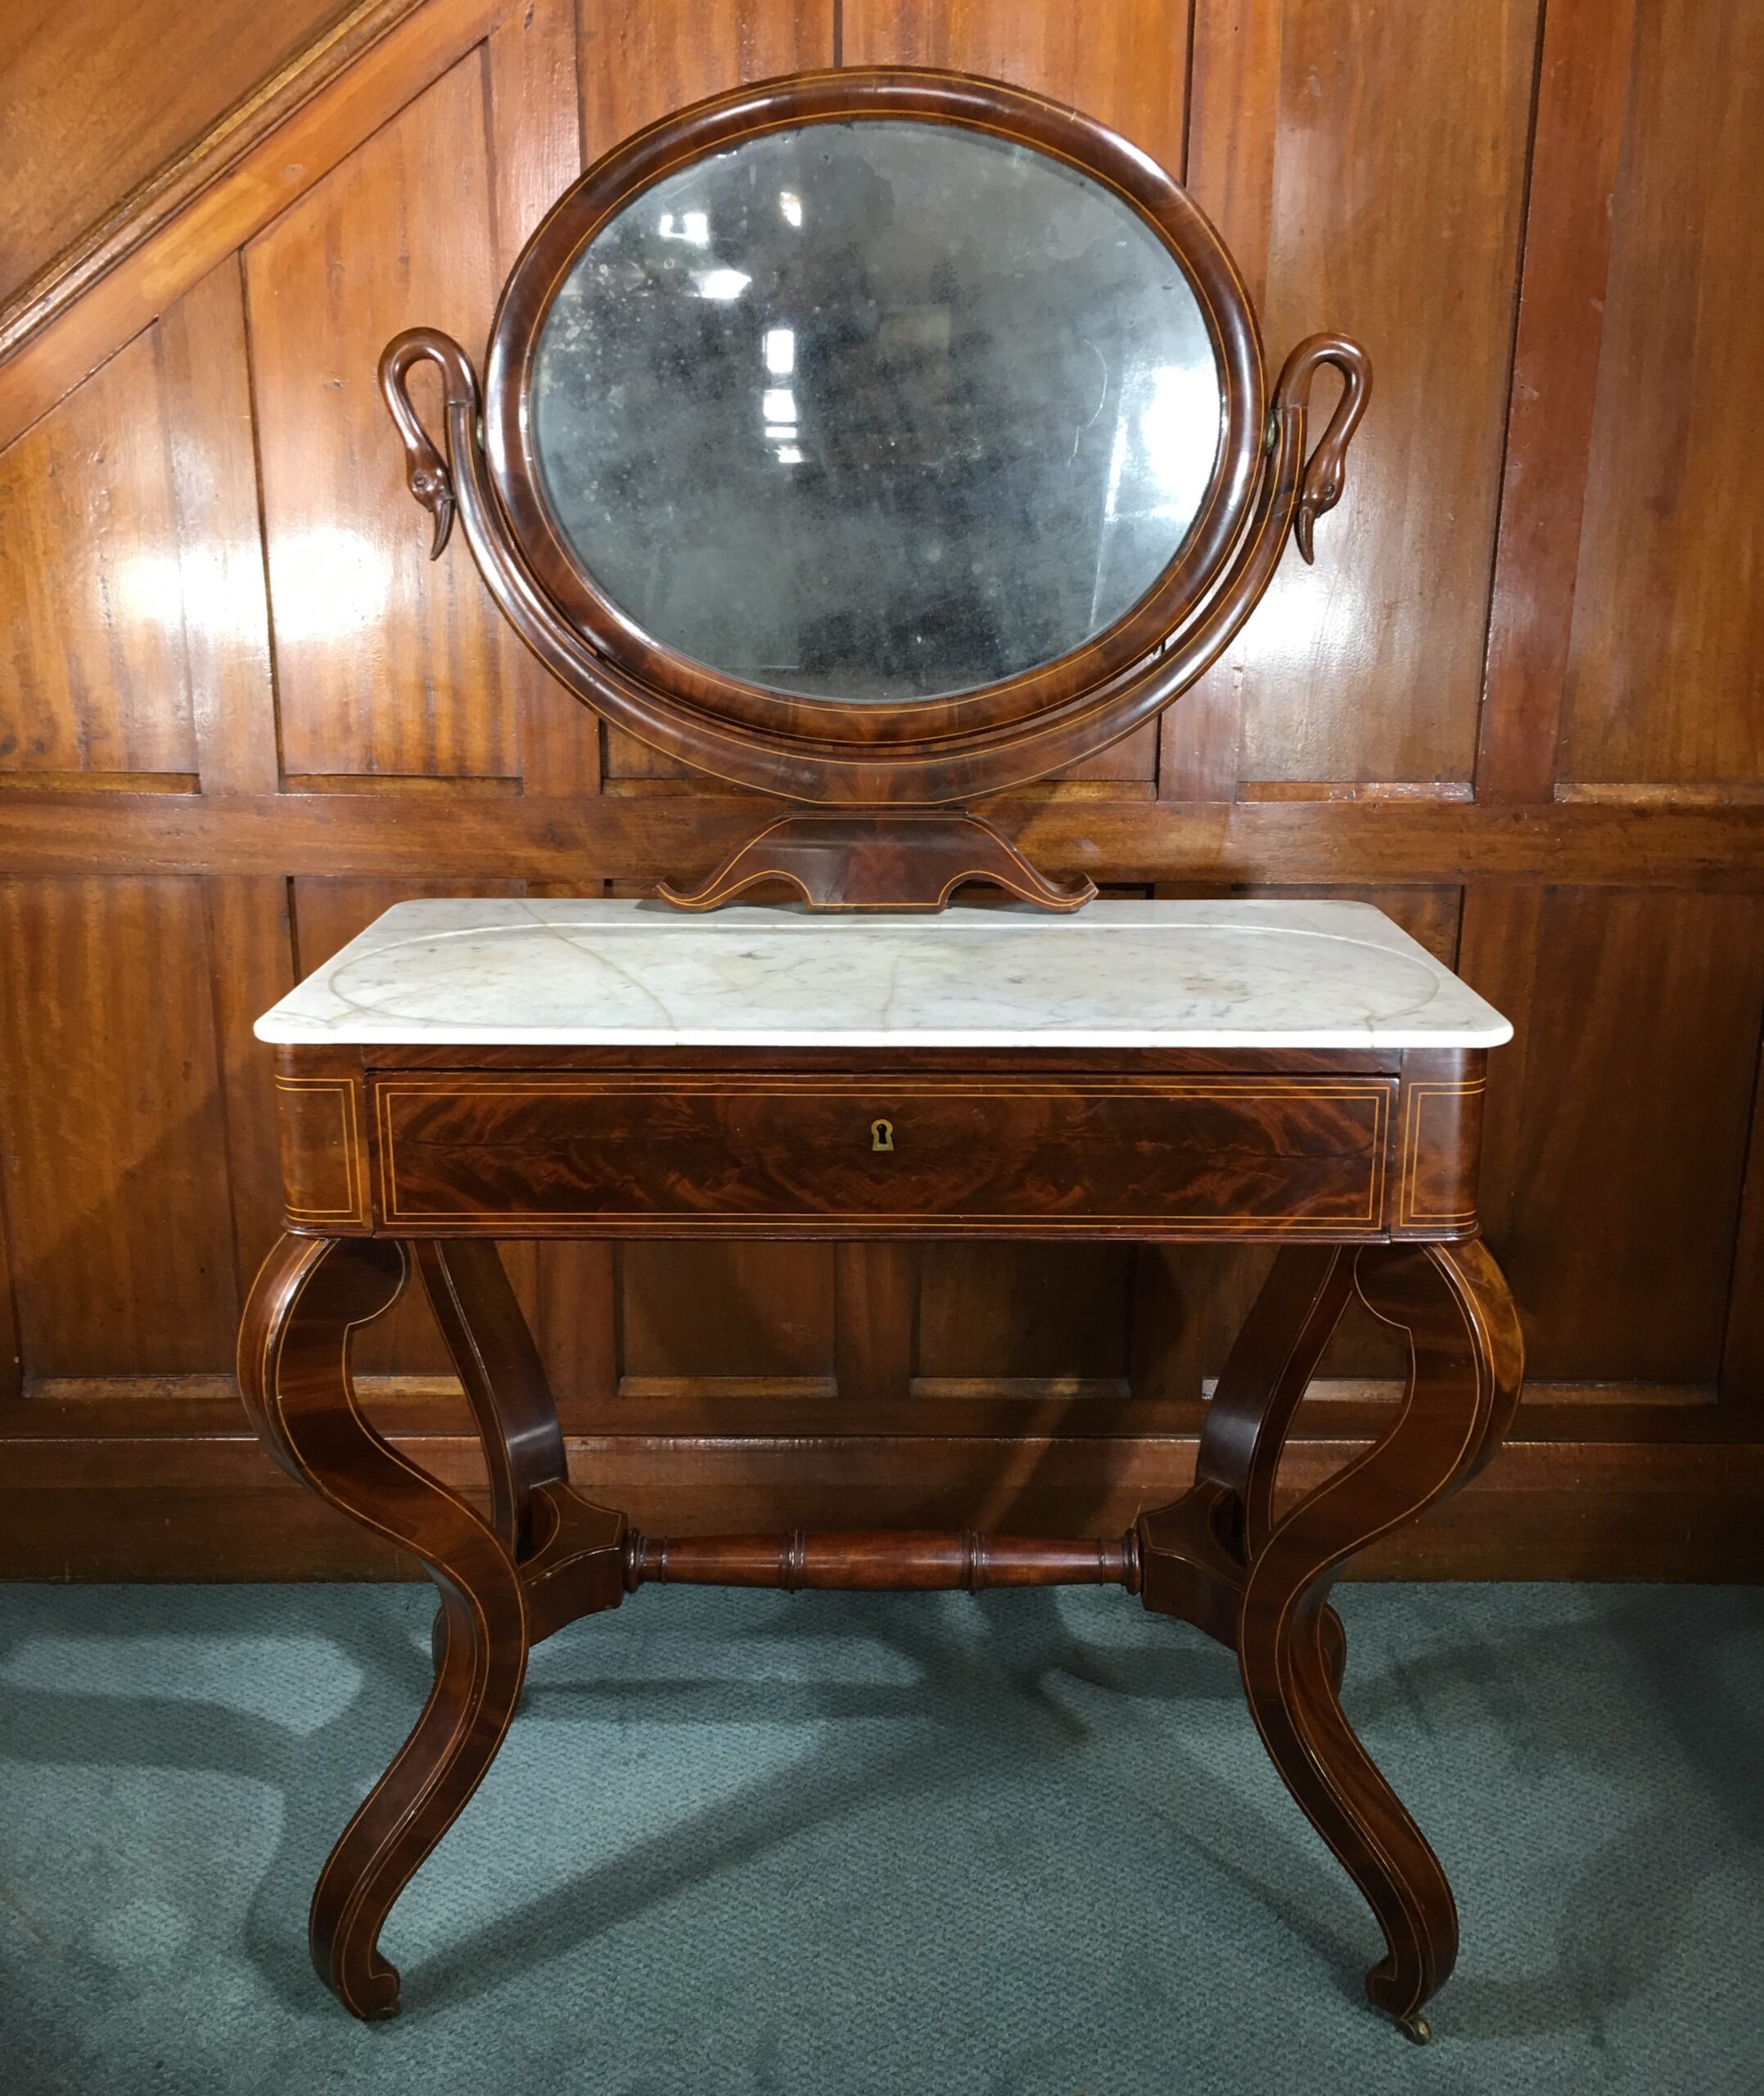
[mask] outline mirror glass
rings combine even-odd
[[[535,356],[530,413],[544,491],[560,534],[600,590],[653,639],[718,671],[776,690],[859,702],[896,702],[970,691],[1057,659],[1109,626],[1149,590],[1187,537],[1215,468],[1225,421],[1220,373],[1198,299],[1176,257],[1132,206],[1090,176],[1033,149],[952,124],[884,119],[800,125],[746,141],[662,178],[609,219],[577,258],[545,318]]]

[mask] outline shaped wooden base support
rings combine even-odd
[[[415,1728],[332,1852],[313,1897],[309,1940],[318,1972],[353,2015],[371,2020],[396,2012],[399,1978],[377,1945],[392,1904],[481,1781],[514,1714],[531,1646],[648,1582],[858,1589],[1117,1583],[1236,1651],[1250,1710],[1279,1774],[1365,1896],[1384,1933],[1387,1954],[1366,1976],[1369,1999],[1415,2040],[1428,2035],[1419,2010],[1452,1969],[1458,1936],[1452,1894],[1433,1853],[1347,1723],[1338,1700],[1346,1644],[1326,1594],[1349,1558],[1472,1476],[1499,1445],[1517,1400],[1522,1362],[1518,1324],[1500,1273],[1479,1241],[1284,1248],[1226,1365],[1208,1414],[1192,1489],[1121,1537],[1072,1540],[903,1530],[646,1539],[569,1484],[553,1394],[494,1244],[477,1239],[399,1242],[287,1236],[272,1254],[255,1286],[241,1333],[240,1378],[254,1424],[282,1466],[348,1516],[420,1558],[440,1592],[434,1687]],[[487,1459],[489,1519],[382,1440],[360,1413],[347,1359],[351,1333],[390,1307],[413,1267],[419,1271],[471,1406]],[[1277,1519],[1273,1491],[1280,1453],[1302,1394],[1346,1300],[1356,1290],[1371,1312],[1408,1335],[1413,1366],[1406,1393],[1383,1437]]]
[[[957,809],[852,810],[798,814],[778,819],[738,849],[701,888],[690,893],[664,883],[657,892],[676,908],[699,912],[715,909],[765,882],[786,881],[817,911],[941,910],[958,888],[968,882],[986,883],[1044,910],[1069,914],[1095,897],[1098,890],[1086,877],[1062,887],[1039,873],[1015,847],[984,821]]]

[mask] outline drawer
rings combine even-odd
[[[1117,1231],[1139,1236],[1381,1234],[1392,1079],[1223,1077],[1071,1080],[600,1075],[462,1073],[389,1074],[372,1082],[380,1225],[422,1234],[486,1226],[502,1234],[729,1235],[760,1226],[776,1234],[963,1235],[1012,1228],[1038,1236]]]

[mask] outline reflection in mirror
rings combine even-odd
[[[575,262],[545,319],[535,360],[530,414],[544,492],[561,535],[602,591],[653,639],[727,675],[783,692],[893,702],[970,691],[1059,658],[1110,626],[1148,590],[1189,535],[1215,469],[1224,421],[1220,373],[1199,304],[1176,258],[1135,209],[1097,181],[1039,151],[955,125],[879,119],[801,126],[750,139],[662,178],[609,219]]]

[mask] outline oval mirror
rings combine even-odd
[[[666,116],[613,147],[564,192],[522,248],[497,304],[482,386],[465,350],[434,328],[405,328],[382,352],[380,382],[439,554],[457,513],[485,585],[541,665],[616,729],[686,770],[827,812],[767,821],[688,905],[710,908],[796,850],[811,870],[790,875],[819,907],[936,907],[988,852],[989,879],[1052,908],[1077,906],[976,820],[941,811],[1066,770],[1135,734],[1208,671],[1268,589],[1290,532],[1309,559],[1315,521],[1341,499],[1346,454],[1370,386],[1365,352],[1346,337],[1316,332],[1294,346],[1270,396],[1256,321],[1239,272],[1202,211],[1146,151],[1069,106],[971,75],[903,66],[802,73],[742,86]],[[445,399],[447,456],[425,427],[407,383],[419,364],[438,368]],[[1306,454],[1311,384],[1329,367],[1345,381],[1321,436]]]
[[[1139,209],[1093,174],[1032,145],[949,122],[874,120],[799,123],[745,138],[661,176],[611,210],[574,255],[552,294],[532,350],[526,441],[555,534],[636,637],[720,675],[772,692],[863,703],[950,698],[1008,681],[1083,649],[1152,592],[1192,534],[1220,469],[1227,402],[1225,377],[1202,300],[1175,251]]]

